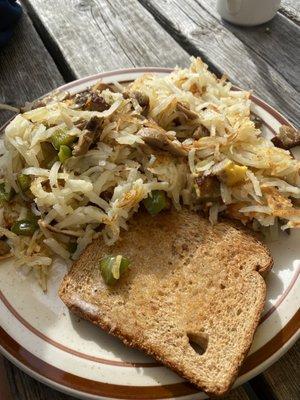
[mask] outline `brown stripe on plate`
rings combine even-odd
[[[285,117],[272,107],[269,105],[264,101],[254,95],[252,95],[251,94],[250,99],[259,106],[264,109],[276,119],[279,123],[293,127],[293,126]]]
[[[298,310],[281,331],[280,331],[271,339],[263,346],[260,349],[248,356],[240,371],[240,375],[244,374],[255,368],[270,357],[277,351],[285,345],[292,336],[298,332],[300,328],[300,308]]]
[[[269,318],[272,313],[276,310],[287,296],[293,287],[297,280],[300,274],[300,268],[298,268],[298,269],[292,278],[288,286],[282,295],[277,301],[265,314],[261,316],[261,318],[259,322],[259,326],[261,324]]]
[[[24,320],[12,306],[0,291],[0,298],[6,306],[17,319],[33,333],[45,341],[61,350],[84,359],[105,364],[126,367],[155,367],[159,365],[156,363],[140,363],[119,361],[106,359],[82,353],[61,344],[48,337]],[[83,78],[60,87],[59,90],[65,90],[83,83],[93,80],[116,75],[120,73],[119,70],[110,72],[97,74],[89,77]],[[284,117],[266,103],[255,96],[251,94],[250,99],[272,115],[281,123],[291,125]],[[148,68],[131,69],[121,70],[125,73],[142,72],[171,72],[172,69],[157,68]],[[274,306],[264,315],[260,321],[260,324],[267,319],[276,309],[279,306],[293,286],[290,284],[287,290]],[[274,135],[275,133],[274,129],[269,126],[263,119],[262,122]],[[120,83],[128,83],[131,81],[122,79]],[[238,87],[233,86],[233,90],[243,90]],[[7,123],[0,129],[0,133],[4,129]],[[295,283],[293,278],[293,284]]]
[[[166,399],[172,397],[178,397],[198,393],[197,389],[187,382],[161,386],[128,386],[103,383],[80,377],[61,370],[41,360],[21,346],[13,339],[0,327],[0,345],[15,359],[35,373],[58,384],[70,389],[76,390],[87,395],[101,395],[109,398],[151,400],[160,399]],[[274,354],[299,330],[300,324],[300,310],[290,319],[290,320],[281,331],[276,334],[271,340],[260,349],[247,358],[240,375],[250,371],[255,368]]]
[[[74,375],[59,369],[43,361],[31,353],[21,346],[13,339],[0,327],[0,345],[15,359],[35,373],[43,377],[68,388],[82,392],[85,394],[106,396],[110,398],[127,399],[151,400],[156,399],[166,399],[171,397],[197,393],[199,391],[189,383],[183,383],[161,386],[130,386],[109,384],[91,380]]]
[[[115,70],[107,72],[100,73],[83,78],[77,80],[73,82],[68,83],[58,88],[58,90],[64,91],[79,85],[93,81],[99,79],[107,78],[115,76],[121,74],[133,74],[140,73],[138,74],[147,73],[170,73],[175,70],[172,68],[146,67],[137,67],[139,68],[134,68]],[[292,125],[285,117],[272,107],[264,101],[252,94],[250,96],[251,100],[265,110],[275,118],[279,123],[287,125],[292,126]],[[232,90],[246,90],[236,86],[232,86]],[[123,79],[117,82],[121,83],[127,83],[131,81]]]
[[[37,378],[43,377],[70,389],[76,390],[84,394],[99,395],[123,399],[137,399],[144,400],[161,399],[192,394],[199,392],[191,385],[187,383],[181,383],[163,386],[135,387],[108,384],[90,380],[71,374],[50,365],[36,357],[16,342],[0,327],[0,345],[16,360],[25,366],[34,373],[38,374]],[[254,353],[247,358],[243,366],[240,374],[243,374],[255,368],[274,354],[292,338],[298,331],[300,326],[300,311],[298,311],[286,325],[267,343]],[[114,76],[120,73],[126,74],[140,72],[171,72],[173,69],[137,68],[99,74],[89,77],[84,78],[58,88],[60,90],[64,90],[92,80],[99,79],[106,77]],[[273,108],[263,101],[255,96],[251,95],[251,100],[270,114],[281,124],[292,126],[287,119]],[[0,130],[1,131],[7,124],[5,124]],[[263,124],[268,125],[265,120]]]
[[[266,126],[268,129],[269,130],[270,130],[275,137],[276,133],[274,129],[268,124],[267,124],[265,120],[264,120],[256,113],[252,111],[251,110],[251,114],[257,117],[262,121],[262,125]]]
[[[70,348],[50,338],[31,325],[29,322],[24,319],[12,305],[5,296],[0,289],[0,299],[9,311],[14,315],[17,320],[31,332],[35,335],[39,337],[43,340],[57,348],[68,353],[76,356],[80,358],[99,363],[108,365],[124,367],[134,367],[132,368],[140,367],[147,368],[156,367],[160,365],[156,362],[151,362],[145,363],[120,361],[107,359],[86,354]],[[278,300],[261,318],[259,322],[259,325],[268,319],[279,306],[289,293],[298,279],[300,272],[300,268],[294,275],[290,283],[282,295]]]
[[[50,338],[31,325],[28,321],[25,320],[11,304],[4,295],[0,289],[0,299],[6,307],[22,325],[28,329],[33,335],[37,336],[46,342],[59,349],[67,353],[77,356],[77,357],[91,361],[114,366],[127,367],[142,367],[146,368],[149,367],[157,367],[159,364],[156,362],[143,362],[145,363],[137,362],[129,362],[113,360],[103,358],[94,356],[77,351],[66,346]]]
[[[125,74],[140,73],[140,74],[145,73],[166,73],[166,74],[170,73],[175,69],[171,68],[149,67],[137,67],[139,68],[134,68],[114,70],[91,75],[87,77],[81,78],[72,82],[65,84],[56,89],[65,91],[76,86],[93,81],[98,79],[100,80],[107,77],[110,77],[121,74],[123,75]],[[120,83],[133,81],[132,80],[123,80],[117,81]],[[112,83],[114,82],[109,82]]]

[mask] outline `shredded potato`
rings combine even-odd
[[[203,210],[212,223],[216,223],[220,212],[256,228],[277,225],[279,218],[284,222],[283,229],[300,226],[300,211],[294,206],[300,197],[299,162],[287,151],[276,147],[257,130],[250,118],[250,92],[234,90],[225,77],[218,79],[199,58],[193,58],[190,68],[178,69],[166,76],[151,74],[141,76],[126,88],[117,83],[112,91],[110,86],[100,92],[97,85],[85,93],[98,95],[94,110],[89,103],[79,104],[85,92],[76,96],[64,95],[48,97],[43,105],[17,115],[6,128],[4,138],[5,147],[1,146],[0,169],[2,178],[16,193],[12,201],[4,204],[1,210],[1,233],[6,237],[19,266],[26,265],[34,269],[45,287],[45,278],[54,253],[65,259],[76,259],[93,239],[100,236],[109,245],[118,239],[121,229],[127,229],[127,221],[138,210],[141,203],[154,190],[164,191],[177,210],[184,204],[194,210]],[[38,229],[31,238],[13,233],[10,229],[13,222],[22,219],[27,212],[38,218]],[[68,159],[60,158],[52,138],[61,132],[68,134]],[[20,173],[30,177],[30,188],[23,194],[18,181]],[[47,151],[54,152],[53,163],[47,166]],[[69,245],[75,241],[78,246],[72,255]],[[142,93],[144,104],[135,94]],[[98,123],[97,131],[88,127]]]

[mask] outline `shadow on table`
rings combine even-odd
[[[275,29],[278,36],[278,25],[280,25],[280,20],[281,16],[275,16],[272,20],[267,23],[258,26],[250,27],[240,27],[229,23],[224,20],[221,20],[222,25],[228,30],[232,32],[237,38],[239,38],[245,50],[248,54],[249,59],[255,64],[258,74],[264,76],[263,83],[264,87],[256,87],[255,92],[271,105],[280,111],[280,110],[285,108],[290,105],[285,99],[290,99],[290,92],[286,92],[285,87],[277,81],[273,79],[272,72],[268,63],[264,58],[263,52],[261,47],[261,54],[257,53],[255,47],[255,41],[266,41],[265,46],[267,47],[273,27]],[[247,37],[256,36],[251,45],[245,43]],[[275,64],[271,67],[275,69],[282,75],[282,71],[278,70]],[[264,97],[266,92],[268,93],[268,98]],[[267,74],[267,80],[265,77]],[[285,79],[284,75],[282,79]]]

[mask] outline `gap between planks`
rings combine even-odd
[[[280,13],[284,15],[292,21],[299,26],[300,26],[300,1],[298,0],[282,0],[281,7],[279,10]]]
[[[23,3],[27,8],[40,34],[43,38],[57,63],[62,62],[61,57],[73,75],[77,78],[100,72],[123,68],[141,66],[149,66],[174,67],[175,65],[184,66],[188,64],[189,54],[158,24],[150,13],[136,0],[125,2],[121,0],[93,0],[69,1],[63,8],[59,0],[24,0]],[[53,9],[61,11],[54,13]],[[60,49],[57,51],[53,52],[53,49]]]
[[[284,76],[278,72],[266,54],[283,34],[277,29],[273,35],[269,44],[264,43],[259,50],[255,50],[258,39],[254,34],[250,35],[250,48],[226,26],[222,25],[206,8],[212,6],[210,0],[204,5],[192,0],[181,1],[143,0],[132,0],[125,2],[118,0],[91,0],[69,1],[67,6],[62,8],[59,0],[24,0],[45,42],[52,43],[48,47],[59,49],[59,53],[52,55],[57,63],[65,63],[76,78],[102,71],[135,66],[187,66],[189,54],[201,55],[214,72],[226,72],[234,83],[246,89],[255,88],[256,93],[276,108],[282,111],[296,125],[300,102],[298,93],[286,79],[290,73],[290,80],[294,79],[292,74],[295,67],[288,69]],[[288,54],[289,65],[293,65],[290,52]],[[60,9],[59,13],[53,13],[53,9]]]
[[[54,64],[45,50],[42,50],[41,44],[37,45],[38,41],[33,33],[33,28],[25,15],[20,25],[17,29],[13,42],[10,43],[13,49],[13,53],[5,49],[5,54],[13,54],[12,58],[15,61],[19,56],[18,71],[13,69],[9,73],[9,80],[14,77],[11,82],[15,81],[15,92],[11,90],[8,91],[1,89],[6,96],[9,92],[8,102],[13,103],[17,100],[19,103],[24,97],[27,99],[36,97],[64,82],[56,69]],[[24,376],[20,380],[25,378],[29,380],[26,392],[31,393],[27,399],[34,400],[33,393],[37,393],[37,389],[31,391],[30,386],[40,385],[38,399],[55,398],[67,399],[68,397],[53,391],[34,381],[21,372],[18,373]],[[236,399],[243,400],[248,398],[241,388],[231,394],[226,398],[231,400]],[[191,43],[190,52],[194,54],[198,51],[201,54],[199,50]],[[23,32],[27,30],[27,40],[24,42]],[[46,391],[50,391],[49,397],[44,397],[42,393],[46,393]],[[11,63],[6,63],[6,71],[11,68]],[[32,71],[31,76],[21,71],[28,72],[28,69]],[[32,78],[32,85],[28,85],[28,79]],[[28,30],[32,37],[28,41]],[[8,76],[2,76],[6,82]],[[17,369],[13,367],[16,375]],[[22,87],[26,82],[26,88]],[[30,62],[27,65],[26,60]],[[276,382],[273,383],[276,387]]]
[[[27,14],[25,12],[13,31],[14,35],[6,46],[0,49],[0,69],[1,73],[0,82],[0,102],[18,107],[23,105],[27,101],[31,101],[62,85],[64,81],[51,57],[43,45]],[[0,113],[0,126],[11,117],[13,113],[1,110]]]
[[[300,59],[299,47],[300,39],[300,28],[298,27],[286,17],[278,13],[272,20],[265,24],[252,27],[241,27],[228,23],[221,19],[216,9],[216,4],[215,0],[197,0],[197,3],[204,9],[222,25],[242,41],[245,45],[262,58],[278,72],[294,88],[299,91],[300,87],[299,75],[300,71],[299,67]]]

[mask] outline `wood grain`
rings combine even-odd
[[[154,19],[150,13],[135,0],[126,1],[118,0],[68,0],[64,2],[64,7],[61,7],[61,2],[57,0],[24,0],[23,2],[27,7],[30,14],[37,25],[41,35],[51,43],[50,48],[55,49],[54,58],[59,52],[63,57],[73,75],[77,78],[103,71],[136,66],[165,66],[186,65],[188,61],[188,55],[176,42]],[[60,10],[54,13],[53,9]]]
[[[217,21],[238,38],[249,48],[261,57],[281,75],[282,75],[287,82],[298,91],[300,90],[300,81],[299,77],[300,71],[300,54],[299,50],[300,36],[300,29],[286,17],[278,13],[272,20],[265,24],[259,26],[249,27],[241,27],[228,23],[220,18],[219,14],[217,13],[215,0],[198,0],[198,3],[212,15]]]
[[[32,378],[28,375],[24,373],[19,369],[12,364],[7,360],[4,361],[5,367],[10,384],[11,393],[14,400],[74,400],[74,398],[66,395],[50,388]]]
[[[282,3],[282,5],[279,11],[284,15],[290,19],[295,23],[298,25],[300,25],[300,4],[299,0],[283,0]]]
[[[242,41],[202,5],[202,1],[190,0],[183,1],[175,0],[171,2],[167,0],[139,0],[180,43],[191,45],[208,61],[210,65],[214,65],[219,71],[226,73],[233,82],[242,87],[248,89],[253,88],[255,93],[286,115],[295,125],[299,124],[299,115],[300,97],[297,91],[274,66],[267,61],[267,56],[263,56],[257,52],[254,45],[249,46]],[[277,51],[272,49],[272,41],[268,51]]]
[[[60,85],[64,82],[55,64],[45,48],[41,40],[35,30],[28,16],[25,13],[16,27],[13,38],[6,46],[0,49],[0,103],[15,105],[23,105],[25,101],[30,101],[44,94]],[[0,124],[4,123],[13,114],[0,110]]]
[[[10,388],[6,367],[7,362],[6,364],[4,357],[1,355],[0,356],[0,393],[3,398],[3,400],[13,400],[12,395]]]
[[[276,394],[278,400],[293,400],[300,399],[300,339],[292,348],[291,348],[287,354],[282,357],[279,361],[274,364],[264,373],[264,377],[271,388]]]
[[[0,103],[15,105],[21,105],[42,95],[64,83],[64,81],[51,57],[45,48],[39,36],[35,30],[27,14],[24,14],[15,29],[14,35],[10,42],[3,48],[0,49]],[[35,381],[20,371],[1,356],[0,357],[0,400],[24,400],[45,400],[43,385],[39,384],[39,390],[36,390]],[[0,113],[0,126],[9,118],[14,114],[1,110]],[[67,396],[59,397],[55,394],[48,398],[52,400],[67,400]]]
[[[300,3],[293,0],[283,0],[280,15],[269,24],[270,34],[265,33],[265,26],[244,30],[221,22],[215,12],[213,0],[184,1],[140,0],[146,9],[137,1],[97,0],[65,1],[63,10],[59,0],[24,0],[34,20],[35,25],[46,45],[46,49],[26,15],[22,18],[9,45],[0,50],[0,102],[11,104],[22,104],[26,100],[34,99],[63,83],[63,79],[47,48],[67,80],[102,71],[118,68],[149,65],[161,66],[188,65],[188,54],[202,55],[214,71],[227,72],[235,82],[247,88],[254,87],[256,93],[285,113],[295,124],[298,120],[299,96],[296,89],[299,85],[299,51],[296,45],[299,37]],[[74,398],[49,388],[31,378],[7,361],[0,358],[0,398],[19,400],[70,400]],[[294,400],[300,398],[299,354],[300,346],[299,341],[287,354],[264,373],[264,378],[275,393],[278,400]],[[248,400],[254,398],[245,387],[232,391],[224,400]],[[7,119],[9,114],[0,111],[0,123]],[[161,25],[167,28],[168,34]]]

